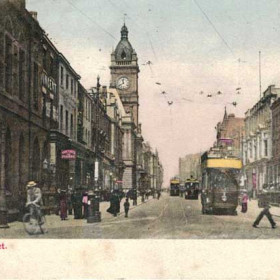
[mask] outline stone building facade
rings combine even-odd
[[[125,166],[123,177],[123,185],[124,189],[137,188],[137,182],[140,177],[136,175],[137,167],[137,152],[136,152],[139,140],[138,129],[139,131],[138,124],[139,99],[138,92],[138,77],[139,69],[137,55],[128,39],[128,28],[124,25],[121,30],[121,37],[120,41],[111,55],[111,64],[110,68],[111,72],[111,87],[116,88],[124,107],[126,114],[123,120],[123,140],[124,144],[123,151],[123,159]]]
[[[55,194],[58,188],[64,189],[80,187],[102,191],[109,191],[116,186],[120,188],[139,188],[138,172],[143,172],[142,147],[143,140],[138,122],[138,71],[137,56],[127,39],[128,29],[123,26],[121,41],[112,55],[111,68],[111,87],[101,86],[98,77],[96,86],[89,93],[80,82],[80,76],[72,67],[69,61],[58,51],[39,24],[36,12],[30,12],[26,10],[25,0],[2,0],[0,4],[0,227],[7,227],[7,221],[17,219],[23,213],[26,200],[26,184],[28,180],[37,180],[43,192],[44,205],[43,210],[50,214],[55,208]]]
[[[268,166],[268,164],[272,156],[272,123],[271,106],[280,93],[280,89],[272,85],[266,89],[258,102],[250,109],[245,114],[245,134],[243,142],[243,161],[244,169],[245,187],[255,195],[262,190],[263,186],[271,181],[273,177]]]
[[[1,162],[0,201],[1,223],[5,224],[3,217],[14,219],[22,210],[26,192],[24,187],[27,181],[32,179],[40,181],[43,188],[47,181],[44,171],[44,160],[48,157],[49,151],[48,143],[49,139],[49,130],[56,126],[57,98],[57,80],[56,63],[58,54],[37,21],[36,13],[31,13],[26,10],[24,0],[5,0],[0,3],[0,105],[1,146],[0,153]]]
[[[268,164],[268,179],[266,183],[268,188],[272,188],[276,191],[280,191],[280,98],[278,98],[271,106],[272,128],[272,135],[271,140],[272,148],[271,159]],[[278,203],[280,202],[278,199]]]

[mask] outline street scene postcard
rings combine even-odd
[[[280,6],[279,1],[225,0],[153,0],[0,0],[0,249],[0,253],[9,250],[8,241],[12,239],[44,240],[105,240],[194,240],[231,240],[280,239]]]

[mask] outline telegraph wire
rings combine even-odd
[[[108,35],[115,40],[117,40],[114,35],[113,35],[105,29],[99,24],[90,17],[80,9],[76,6],[69,0],[66,0],[69,4],[70,5],[75,9],[81,13],[83,15],[89,20],[96,25],[104,32]]]
[[[229,45],[223,37],[216,27],[210,19],[206,13],[201,7],[197,1],[198,0],[193,0],[196,5],[202,13],[213,28],[217,34],[234,57],[236,57],[233,51]]]

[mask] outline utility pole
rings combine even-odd
[[[262,92],[261,77],[261,51],[259,51],[259,83],[260,95],[260,99],[262,96]]]

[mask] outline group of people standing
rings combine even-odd
[[[87,218],[88,216],[88,192],[84,190],[80,189],[76,189],[74,192],[71,187],[66,190],[67,189],[59,189],[57,190],[56,199],[56,203],[57,207],[56,212],[57,215],[60,215],[61,220],[66,220],[68,216],[68,215],[72,215],[74,210],[74,218],[76,219],[80,219]]]

